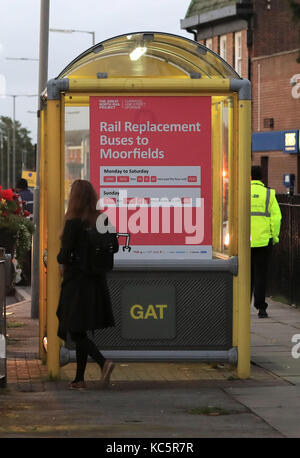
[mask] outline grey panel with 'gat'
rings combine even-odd
[[[231,272],[182,271],[147,271],[129,271],[123,270],[110,272],[107,279],[112,300],[115,323],[115,327],[96,331],[91,336],[99,348],[105,350],[228,350],[232,348],[232,298],[233,276]]]
[[[140,287],[125,286],[122,291],[121,296],[121,334],[123,339],[148,339],[152,340],[169,339],[174,339],[176,336],[176,288],[172,285],[158,286],[150,284]]]

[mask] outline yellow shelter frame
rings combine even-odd
[[[250,194],[251,140],[251,88],[248,80],[235,78],[200,78],[119,77],[100,79],[65,77],[49,81],[41,115],[41,147],[40,252],[40,357],[47,360],[49,377],[59,378],[60,366],[60,342],[57,336],[58,323],[56,313],[59,298],[61,281],[58,263],[56,258],[59,251],[65,198],[64,167],[64,120],[65,106],[89,106],[89,96],[102,94],[109,95],[150,95],[154,96],[167,95],[211,96],[220,102],[224,98],[232,97],[229,106],[229,141],[228,162],[229,185],[228,189],[229,201],[229,230],[231,237],[228,254],[223,259],[237,258],[238,262],[237,274],[233,280],[233,333],[232,338],[233,346],[237,348],[237,374],[239,378],[248,378],[250,373]],[[213,103],[212,112],[212,136],[213,186],[216,191],[220,185],[220,152],[222,148],[221,118],[222,114],[217,103]],[[219,193],[215,191],[213,201],[213,247],[218,248],[221,225]],[[47,274],[43,260],[47,249]],[[42,341],[47,336],[47,355]]]

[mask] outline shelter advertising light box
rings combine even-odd
[[[91,96],[90,101],[90,179],[100,197],[100,205],[119,234],[127,235],[130,247],[122,250],[116,255],[122,259],[165,259],[169,260],[188,259],[208,259],[212,258],[211,185],[211,96]],[[125,240],[121,236],[119,240],[121,247]]]

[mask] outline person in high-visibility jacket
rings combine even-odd
[[[269,317],[266,311],[268,305],[265,301],[267,280],[269,259],[273,245],[279,242],[279,238],[281,221],[281,212],[275,194],[275,190],[265,186],[262,181],[262,171],[260,166],[252,166],[251,173],[251,297],[254,292],[254,306],[258,311],[258,317],[263,318]]]

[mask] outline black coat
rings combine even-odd
[[[72,255],[79,259],[85,256],[87,245],[87,240],[86,229],[88,224],[79,219],[67,220],[62,237],[62,244],[61,249],[57,257],[59,264],[64,264],[64,272],[57,314],[59,321],[58,336],[66,341],[67,332],[81,332],[110,327],[114,325],[114,321],[111,302],[105,273],[96,276],[87,274],[81,267],[79,262],[72,262]]]

